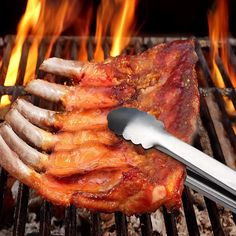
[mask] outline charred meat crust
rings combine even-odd
[[[43,97],[51,101],[61,102],[65,106],[65,111],[60,113],[49,112],[37,109],[24,103],[16,105],[14,109],[31,122],[38,126],[53,129],[54,133],[39,130],[45,145],[37,145],[45,152],[49,152],[46,147],[50,147],[50,153],[43,165],[44,173],[39,173],[22,163],[20,156],[10,150],[3,139],[0,143],[0,148],[5,148],[11,157],[11,161],[7,161],[7,155],[0,157],[0,164],[4,165],[9,172],[31,187],[36,189],[41,195],[55,204],[68,205],[72,203],[80,207],[85,207],[91,210],[99,210],[108,212],[121,211],[129,215],[136,213],[150,212],[156,210],[159,206],[164,205],[170,210],[180,207],[181,197],[185,175],[185,167],[170,157],[156,150],[145,150],[115,136],[108,130],[106,116],[111,109],[121,106],[135,107],[151,113],[164,122],[166,129],[175,136],[189,143],[195,130],[197,117],[199,110],[199,97],[195,69],[195,64],[197,60],[193,40],[182,40],[156,46],[138,55],[132,56],[120,56],[100,62],[77,63],[55,58],[46,60],[41,68],[51,73],[62,73],[60,65],[63,65],[63,76],[71,76],[74,80],[74,86],[58,86],[52,83],[38,80],[31,82],[26,89],[33,94]],[[19,138],[24,138],[27,143],[31,143],[32,134],[25,137],[17,122],[14,122],[15,127],[11,127]],[[41,90],[36,89],[38,85],[42,85]],[[39,111],[41,118],[36,118]],[[22,147],[27,149],[27,144]]]

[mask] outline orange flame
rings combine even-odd
[[[26,39],[29,35],[33,36],[28,52],[25,73],[23,80],[24,85],[28,83],[34,76],[37,63],[39,46],[44,36],[50,36],[50,39],[47,51],[45,57],[49,57],[55,41],[64,29],[64,28],[75,20],[76,14],[74,14],[80,1],[75,0],[51,1],[47,0],[28,0],[25,12],[18,25],[17,34],[15,41],[15,45],[12,51],[4,84],[6,86],[11,86],[16,84],[18,77],[19,66],[23,47]],[[112,46],[111,55],[115,56],[121,53],[122,49],[127,45],[132,30],[132,26],[137,0],[116,0],[112,1],[108,0],[102,0],[97,13],[96,32],[95,36],[96,42],[96,49],[94,55],[95,60],[99,61],[104,59],[102,44],[102,38],[110,32],[114,40]],[[80,12],[80,18],[76,22],[80,24],[80,30],[76,30],[83,36],[88,36],[92,17],[92,7],[88,7],[85,11],[87,13]],[[78,57],[81,60],[87,60],[87,51],[86,46],[87,38],[84,37],[81,42]],[[6,95],[1,98],[0,104],[5,105],[10,104],[10,98]]]
[[[113,38],[113,41],[111,51],[111,56],[115,56],[119,55],[124,47],[127,46],[130,37],[133,31],[133,26],[135,13],[135,9],[137,4],[137,0],[127,0],[123,1],[119,0],[117,2],[120,6],[117,14],[114,19],[111,26],[111,34]]]
[[[8,68],[6,75],[5,81],[4,82],[4,86],[10,86],[15,84],[17,79],[17,75],[20,61],[23,44],[31,28],[35,26],[38,20],[42,6],[40,1],[38,0],[31,0],[33,1],[28,1],[26,8],[26,12],[22,18],[18,26],[18,32],[19,32],[16,37],[16,45],[13,49],[11,55]],[[9,104],[10,103],[9,96],[6,95],[1,98],[1,100],[0,104],[5,105]]]
[[[102,1],[98,9],[96,21],[96,34],[95,32],[96,47],[94,55],[94,59],[97,61],[100,61],[104,59],[104,53],[102,47],[102,38],[107,34],[108,28],[112,19],[113,13],[115,9],[115,8],[114,4],[109,4],[112,2],[109,0],[102,0]]]
[[[67,0],[61,1],[57,4],[46,2],[46,0],[28,0],[25,12],[18,25],[17,34],[15,42],[15,46],[12,51],[7,72],[4,84],[4,86],[11,86],[16,84],[17,78],[23,45],[27,36],[33,34],[32,43],[29,49],[27,62],[26,67],[26,72],[24,76],[24,85],[29,82],[32,78],[35,72],[37,62],[39,45],[44,35],[52,35],[49,45],[48,49],[46,53],[46,58],[50,56],[51,50],[54,43],[57,37],[59,36],[66,24],[66,16],[68,13],[73,16],[72,12],[75,5],[76,0],[71,1]],[[6,105],[10,103],[9,96],[5,95],[1,99],[0,105]]]
[[[2,65],[2,56],[1,54],[0,61],[0,69]]]
[[[97,21],[95,38],[96,40],[96,49],[94,55],[95,60],[100,61],[104,59],[103,51],[102,46],[102,37],[108,33],[109,27],[111,27],[110,31],[112,38],[111,56],[116,56],[120,54],[123,49],[128,43],[131,35],[133,31],[133,26],[135,13],[135,9],[137,4],[137,0],[116,0],[112,3],[108,0],[102,0],[101,4],[99,7],[97,15]]]
[[[36,25],[32,29],[31,34],[35,35],[34,36],[33,42],[30,48],[27,62],[26,71],[24,78],[24,85],[28,83],[32,78],[35,72],[37,62],[38,52],[39,45],[44,35],[50,35],[51,37],[48,48],[46,53],[45,58],[49,58],[54,43],[57,38],[61,33],[65,26],[66,15],[70,11],[72,11],[72,7],[74,3],[68,0],[60,1],[58,5],[48,4],[51,2],[46,2],[45,0],[41,0],[42,4],[40,15]],[[53,20],[51,19],[53,15]]]
[[[212,77],[216,85],[221,88],[225,88],[224,82],[216,61],[217,57],[221,55],[222,62],[226,71],[229,76],[233,86],[236,87],[236,74],[233,68],[230,63],[229,58],[229,49],[230,47],[228,39],[229,38],[228,15],[228,0],[216,0],[216,5],[214,10],[210,12],[208,16],[209,34],[210,39],[211,43],[211,49],[212,71]],[[235,109],[232,102],[228,97],[224,96],[223,98],[225,102],[227,113],[231,114],[235,113]],[[236,134],[236,125],[233,123],[233,129]]]
[[[228,0],[216,0],[216,5],[213,11],[210,12],[208,16],[209,34],[210,39],[211,43],[211,47],[212,69],[212,76],[214,81],[217,86],[222,88],[226,86],[225,85],[217,65],[216,60],[217,56],[221,54],[222,62],[226,71],[229,76],[232,83],[235,88],[236,86],[236,74],[233,68],[230,63],[229,58],[229,45],[228,38],[229,34],[228,19]],[[222,47],[219,47],[219,43],[220,45]]]
[[[76,28],[76,32],[78,36],[79,34],[81,39],[80,42],[80,46],[79,51],[77,57],[80,61],[86,61],[88,60],[87,49],[87,43],[88,37],[90,33],[90,27],[92,19],[93,8],[91,4],[87,7],[88,8],[82,6],[80,9],[79,16],[76,20],[75,22]]]

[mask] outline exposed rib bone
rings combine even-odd
[[[43,80],[37,79],[38,80],[33,80],[27,85],[25,89],[26,91],[35,95],[43,98],[47,100],[55,102],[59,102],[61,99],[68,91],[67,87],[63,85],[53,83],[49,83],[49,82]]]
[[[37,107],[23,99],[17,99],[14,104],[13,107],[14,107],[26,118],[32,123],[38,126],[43,128],[53,126],[54,122],[55,124],[55,119],[54,115],[58,113],[59,112],[44,109]]]
[[[119,82],[115,76],[111,73],[110,67],[106,64],[106,68],[104,67],[99,66],[97,63],[87,62],[86,63],[58,58],[49,58],[44,61],[40,67],[41,70],[58,75],[64,76],[66,77],[73,78],[74,82],[80,82],[80,84],[84,86],[101,87],[105,87],[114,86],[119,84]]]
[[[69,77],[75,77],[79,76],[84,65],[84,63],[76,61],[60,59],[61,58],[51,58],[44,60],[40,67],[40,71],[41,70],[58,75]]]
[[[24,183],[28,183],[30,180],[30,178],[28,182],[27,180],[30,176],[30,169],[20,160],[18,158],[17,154],[12,151],[5,142],[1,135],[0,136],[0,165],[5,169],[12,175],[18,179],[24,182]]]
[[[51,149],[52,146],[54,146],[54,142],[56,142],[55,137],[57,136],[55,136],[49,132],[43,130],[37,127],[32,124],[21,115],[17,110],[13,108],[7,114],[5,118],[7,122],[8,123],[9,123],[15,132],[21,137],[35,145],[37,147],[47,150]]]
[[[44,164],[48,159],[48,155],[39,152],[27,144],[14,133],[10,126],[5,123],[1,125],[0,129],[0,133],[2,137],[6,143],[21,159],[24,163],[29,165],[37,169],[38,170],[42,170],[43,166],[44,168]]]
[[[26,87],[26,91],[50,101],[57,102],[61,101],[68,111],[69,110],[76,109],[74,110],[82,109],[103,108],[112,107],[122,103],[124,100],[128,100],[135,92],[132,88],[127,86],[125,87],[122,86],[118,88],[108,87],[96,87],[90,88],[92,87],[71,86],[71,87],[54,83],[50,83],[46,81],[40,80],[32,80]]]

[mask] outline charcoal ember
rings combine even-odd
[[[139,218],[133,215],[133,216],[128,217],[127,219],[128,231],[128,235],[133,236],[137,236],[141,235],[140,220]]]
[[[33,235],[38,233],[39,231],[40,223],[39,225],[39,220],[37,219],[37,215],[34,213],[30,213],[30,211],[27,215],[28,217],[27,222],[25,228],[25,235]]]
[[[177,211],[175,215],[176,219],[176,224],[178,232],[181,232],[182,235],[186,235],[188,234],[188,230],[185,218],[184,209],[183,211],[183,206],[180,206],[182,207],[178,209],[178,213]]]
[[[213,235],[212,228],[208,213],[204,199],[204,197],[198,193],[191,190],[191,193],[194,205],[193,205],[196,216],[196,218],[199,230],[201,234],[206,235]]]
[[[107,214],[104,213],[100,214],[100,216],[102,221],[101,225],[104,236],[111,236],[116,235],[116,233],[115,228],[116,230],[115,222],[115,218],[114,214]]]
[[[209,218],[208,213],[206,209],[202,210],[199,210],[194,204],[194,207],[195,213],[197,217],[196,216],[198,227],[199,227],[199,231],[204,235],[212,235],[212,229]]]
[[[200,211],[206,209],[206,207],[204,199],[202,195],[198,193],[191,190],[191,193],[193,197],[193,200],[194,204]]]
[[[65,235],[65,227],[62,220],[57,218],[53,216],[51,220],[51,234],[54,235]]]
[[[151,220],[154,233],[155,232],[159,234],[157,235],[166,235],[166,231],[164,221],[163,215],[161,209],[158,209],[158,210],[151,214]]]
[[[227,235],[232,236],[236,235],[236,225],[233,218],[232,212],[229,211],[229,210],[222,208],[224,207],[219,206],[217,207],[221,210],[219,211],[221,218],[220,216],[221,225],[223,226],[224,232]]]

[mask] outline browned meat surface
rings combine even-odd
[[[55,84],[40,80],[31,81],[26,88],[28,92],[54,102],[61,102],[66,110],[59,112],[49,111],[36,107],[22,99],[17,100],[10,111],[6,116],[6,122],[0,127],[0,164],[14,176],[39,192],[42,196],[56,204],[66,205],[73,204],[77,206],[107,212],[121,211],[127,214],[150,212],[164,204],[169,210],[179,207],[185,178],[185,167],[170,157],[156,150],[145,150],[117,137],[108,129],[106,116],[110,110],[120,106],[134,107],[149,112],[164,122],[166,129],[175,136],[187,142],[191,142],[199,109],[199,95],[194,67],[197,59],[194,49],[194,42],[190,40],[184,40],[156,46],[138,55],[132,56],[119,56],[115,58],[111,58],[99,63],[91,62],[83,63],[54,58],[48,59],[42,64],[41,69],[51,73],[67,76],[73,79],[73,86]],[[38,148],[44,152],[37,151],[34,147]],[[52,128],[55,132],[51,133]]]

